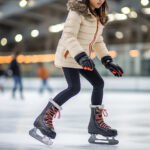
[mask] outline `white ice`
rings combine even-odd
[[[90,135],[87,132],[87,128],[89,120],[90,114],[90,110],[89,105],[90,103],[91,91],[84,91],[82,90],[79,94],[71,99],[63,106],[63,110],[61,112],[61,119],[55,119],[55,128],[57,135],[53,145],[49,147],[37,141],[28,135],[28,131],[33,127],[33,123],[35,119],[43,109],[47,103],[49,98],[55,96],[59,91],[55,91],[51,93],[45,93],[42,95],[35,91],[24,91],[25,99],[21,100],[18,95],[16,100],[12,100],[10,90],[0,95],[0,150],[46,150],[50,149],[57,150],[101,150],[150,150],[150,93],[126,92],[105,92],[104,97],[104,104],[109,114],[107,118],[105,118],[106,123],[112,127],[117,129],[119,133],[117,139],[119,140],[119,144],[115,146],[107,145],[97,145],[88,143],[88,139]]]

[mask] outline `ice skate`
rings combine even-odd
[[[37,140],[43,143],[44,144],[48,145],[52,145],[53,143],[52,139],[50,137],[46,136],[40,136],[37,132],[37,128],[36,127],[34,128],[29,131],[29,135],[36,139]]]
[[[90,142],[88,143],[101,144],[105,144],[114,145],[119,143],[119,141],[115,139],[115,136],[117,136],[117,130],[113,129],[105,123],[103,119],[103,115],[106,116],[107,116],[106,110],[105,110],[103,105],[91,105],[91,116],[90,121],[88,127],[88,133],[92,134],[91,135],[88,141]],[[99,138],[96,136],[99,136],[100,134],[103,138]],[[105,137],[105,140],[104,138]]]
[[[56,133],[54,129],[53,122],[53,118],[55,118],[58,111],[59,113],[59,119],[60,117],[60,111],[62,108],[51,99],[45,108],[42,112],[37,118],[34,123],[34,128],[29,131],[29,135],[43,143],[47,145],[49,145],[53,144],[52,138],[53,139],[55,139],[56,135]],[[37,129],[43,134],[41,135],[37,133]]]

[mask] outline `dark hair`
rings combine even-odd
[[[108,15],[107,17],[108,13],[108,9],[109,9],[108,5],[107,0],[105,0],[103,4],[102,4],[100,8],[95,8],[95,12],[98,17],[99,17],[100,21],[102,24],[102,25],[106,25],[106,24],[108,20]],[[95,16],[95,15],[91,7],[90,6],[90,0],[82,0],[82,2],[86,4],[92,14]]]

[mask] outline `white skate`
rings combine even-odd
[[[95,134],[92,134],[89,139],[89,141],[88,139],[89,143],[98,144],[104,144],[111,145],[115,145],[119,143],[120,142],[113,137],[106,137],[106,139],[98,138],[97,138]]]
[[[29,133],[30,136],[43,143],[44,144],[48,145],[52,145],[53,143],[52,139],[50,137],[44,136],[43,137],[38,134],[37,133],[37,128],[34,128],[30,130]]]

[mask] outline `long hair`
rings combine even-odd
[[[108,9],[109,9],[108,5],[107,0],[105,0],[103,4],[102,4],[100,8],[95,8],[95,12],[98,17],[99,17],[100,21],[102,24],[102,25],[106,25],[106,24],[108,20]],[[95,16],[95,15],[91,7],[90,6],[90,0],[78,0],[81,2],[86,4],[86,5],[89,9],[91,13]]]

